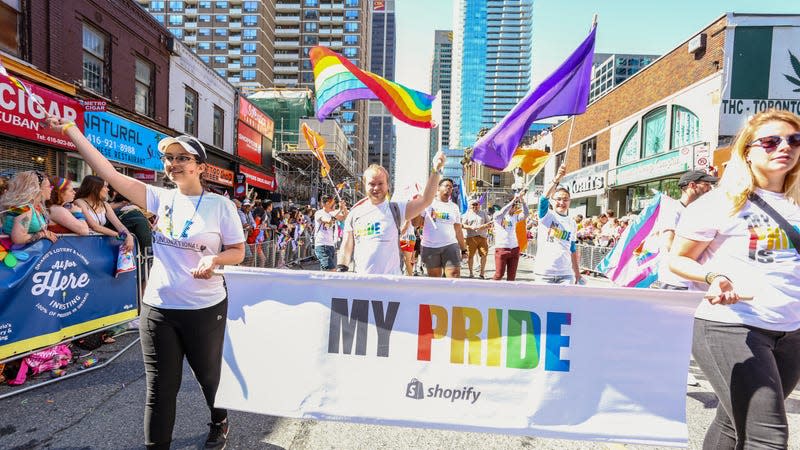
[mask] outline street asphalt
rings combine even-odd
[[[0,449],[143,449],[142,419],[145,390],[143,365],[136,331],[117,336],[117,342],[100,348],[93,353],[102,364],[130,343],[134,345],[104,367],[24,392],[20,390],[50,380],[45,374],[39,376],[20,387],[0,386],[0,401]],[[228,449],[462,449],[654,449],[650,447],[579,441],[569,441],[505,435],[291,419],[231,411]],[[183,374],[184,383],[179,393],[173,449],[201,449],[207,433],[208,413],[200,390],[190,369],[185,364]],[[700,387],[687,387],[686,406],[689,431],[689,449],[701,449],[703,433],[713,417],[717,401],[702,373],[693,363],[690,371],[700,380]],[[790,449],[800,449],[800,391],[796,390],[787,401],[791,433]],[[520,279],[530,279],[532,260],[523,257],[519,274]],[[607,285],[607,280],[590,278],[589,285]],[[73,366],[68,367],[68,373],[80,372]],[[487,276],[492,274],[490,261]]]

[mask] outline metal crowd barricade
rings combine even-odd
[[[577,244],[579,268],[582,272],[588,272],[594,275],[604,275],[596,271],[598,265],[612,249],[614,247],[606,247],[584,244]],[[527,257],[534,258],[536,254],[537,244],[535,237],[529,241],[527,248],[523,255]]]
[[[301,264],[302,262],[314,257],[314,252],[313,245],[310,239],[302,239],[298,241],[288,240],[283,241],[269,240],[255,244],[246,244],[245,254],[245,258],[240,265],[250,267],[273,268],[284,268],[295,267]]]

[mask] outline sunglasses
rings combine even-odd
[[[171,164],[176,163],[181,164],[185,164],[191,161],[196,161],[196,158],[191,156],[185,155],[180,155],[176,156],[170,155],[162,155],[159,159],[163,162],[168,162]]]
[[[797,132],[784,137],[775,135],[762,137],[755,140],[748,145],[748,147],[757,146],[763,148],[765,152],[770,153],[776,150],[784,140],[785,140],[790,147],[795,148],[800,147],[800,132]]]

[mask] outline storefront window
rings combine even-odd
[[[624,139],[622,144],[620,147],[617,165],[619,166],[631,163],[637,161],[639,158],[639,143],[638,122],[630,130]]]
[[[646,207],[658,192],[676,199],[680,198],[680,189],[678,186],[678,179],[674,178],[659,180],[628,187],[627,192],[627,211],[637,213]]]
[[[700,121],[698,117],[689,110],[683,107],[677,106],[673,106],[672,123],[672,143],[671,148],[678,148],[686,145],[695,143],[701,141],[700,128]]]
[[[19,29],[21,16],[18,3],[15,7],[0,1],[0,50],[19,56],[20,44],[20,34]]]
[[[666,133],[666,119],[667,111],[666,107],[661,107],[645,115],[642,121],[643,125],[643,153],[642,158],[647,158],[663,152],[667,150]]]
[[[70,179],[78,186],[85,176],[91,174],[89,167],[83,159],[70,157],[68,155],[66,165],[66,178]]]

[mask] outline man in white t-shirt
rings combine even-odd
[[[343,220],[347,214],[346,206],[340,202],[340,209],[335,211],[333,210],[335,199],[331,196],[327,195],[323,195],[320,202],[323,207],[314,214],[314,251],[320,263],[320,270],[327,271],[335,269],[336,262],[335,235],[335,225],[337,220]]]
[[[520,257],[520,249],[516,233],[517,222],[526,222],[529,215],[528,208],[524,200],[527,191],[523,190],[515,195],[512,200],[493,216],[493,226],[495,241],[495,272],[493,280],[497,281],[502,279],[507,270],[506,280],[515,281],[516,273]]]
[[[428,180],[422,195],[407,202],[391,202],[387,200],[388,192],[389,175],[385,168],[374,164],[366,169],[363,176],[366,198],[356,203],[349,212],[344,225],[344,235],[337,267],[338,271],[348,271],[351,260],[355,262],[355,273],[401,275],[399,239],[400,228],[405,220],[422,214],[434,199],[441,170],[445,161],[444,153],[440,151],[434,156],[434,170]]]
[[[686,290],[693,286],[691,282],[680,277],[670,270],[668,256],[672,246],[677,226],[684,211],[687,206],[711,190],[717,182],[717,177],[712,176],[701,170],[695,170],[684,173],[679,180],[678,185],[681,190],[681,196],[679,201],[662,201],[661,209],[654,229],[660,244],[660,257],[658,275],[658,279],[653,287],[676,290]]]
[[[446,178],[439,181],[435,198],[429,207],[425,210],[421,254],[422,261],[426,268],[429,277],[441,278],[443,271],[447,278],[460,278],[461,254],[466,247],[461,225],[461,214],[458,206],[450,200],[454,185],[453,180]]]
[[[553,284],[582,284],[578,262],[577,247],[577,224],[568,215],[571,197],[568,190],[557,186],[567,170],[563,163],[545,194],[540,198],[538,208],[537,251],[534,263],[534,273],[538,281]],[[549,208],[551,195],[554,207],[552,212]]]
[[[488,252],[488,230],[492,226],[492,222],[486,212],[481,209],[481,205],[479,199],[472,199],[470,202],[470,208],[462,218],[462,227],[466,233],[466,241],[468,252],[468,260],[469,278],[473,278],[473,265],[476,251],[480,257],[480,267],[479,278],[484,278]]]

